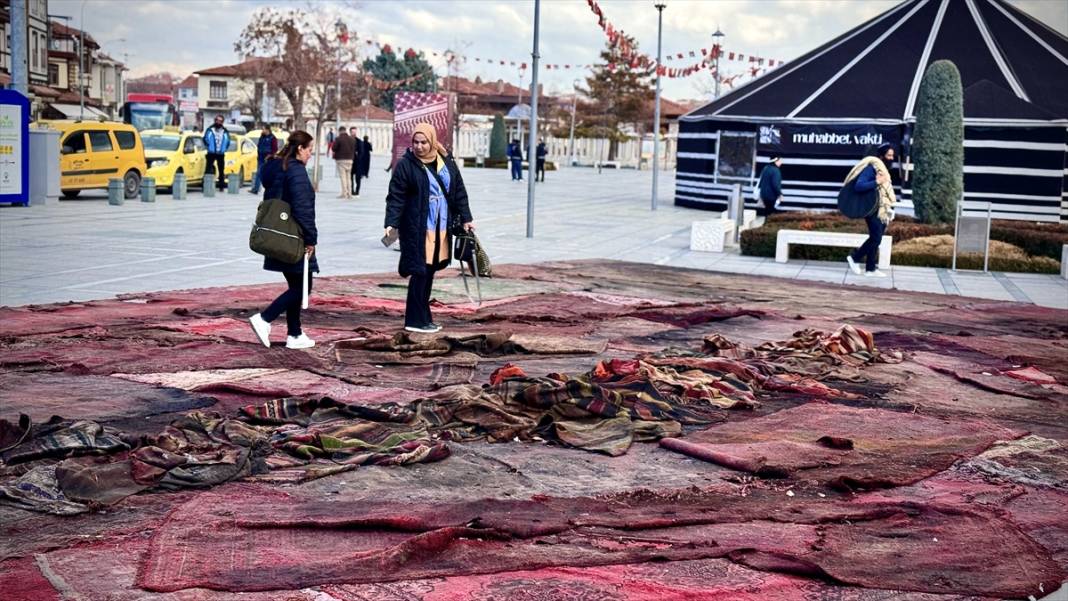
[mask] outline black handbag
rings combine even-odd
[[[856,180],[854,179],[846,183],[841,189],[838,195],[837,205],[840,212],[847,217],[852,218],[863,218],[869,216],[876,210],[878,197],[878,186],[867,192],[857,192],[855,189]]]

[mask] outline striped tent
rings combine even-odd
[[[898,164],[904,213],[911,212],[911,165],[909,151],[919,85],[929,63],[948,58],[960,69],[964,89],[965,145],[965,210],[985,210],[989,204],[996,218],[1054,222],[1068,219],[1068,38],[1002,0],[908,0],[795,60],[681,117],[675,201],[677,205],[722,211],[735,184],[741,184],[749,206],[758,206],[752,191],[761,170],[774,154],[783,157],[784,208],[788,210],[833,210],[838,189],[851,166],[870,149],[885,141],[897,144],[902,162]]]

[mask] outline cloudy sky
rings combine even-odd
[[[127,60],[134,76],[167,70],[181,77],[200,69],[239,62],[232,46],[254,11],[264,6],[306,8],[309,3],[253,0],[49,0],[51,14],[71,16],[70,25],[78,27],[84,6],[85,29],[114,57]],[[339,2],[316,2],[316,6],[343,17],[358,37],[431,52],[453,49],[469,57],[458,72],[466,77],[521,82],[518,68],[488,64],[484,61],[531,62],[534,0],[351,0]],[[662,0],[668,5],[664,13],[664,52],[673,54],[710,47],[710,34],[718,27],[726,34],[723,43],[725,50],[779,60],[791,59],[897,4],[897,0]],[[580,64],[595,62],[606,40],[585,0],[543,0],[541,4],[541,63]],[[606,17],[616,27],[635,37],[642,51],[655,56],[657,23],[653,0],[598,0]],[[1068,3],[1063,0],[1008,0],[1060,32],[1068,36]],[[676,99],[704,98],[712,80],[702,74],[683,79],[664,80],[665,96]],[[575,70],[541,71],[539,78],[550,91],[566,91],[586,73]],[[668,66],[688,66],[694,59],[666,62]],[[444,74],[444,62],[438,59],[439,73]],[[529,85],[529,70],[521,83]]]

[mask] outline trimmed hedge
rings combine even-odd
[[[995,257],[989,257],[988,270],[997,271],[1023,273],[1041,273],[1058,274],[1060,269],[1060,262],[1046,257],[1030,257],[1026,259],[1015,259]],[[952,258],[934,254],[908,253],[901,253],[893,252],[892,257],[892,264],[914,266],[952,268]],[[970,253],[957,256],[957,269],[983,270],[983,255]]]
[[[507,155],[507,135],[503,116],[499,114],[494,116],[490,139],[489,158],[494,159],[505,159]]]
[[[938,60],[931,64],[921,81],[916,102],[916,122],[911,149],[915,166],[912,193],[917,219],[926,223],[952,223],[955,219],[957,204],[963,192],[963,102],[961,76],[956,66],[949,60]]]
[[[1001,271],[1036,272],[1058,272],[1061,246],[1068,243],[1068,225],[995,220],[991,227],[991,239],[1003,241],[1019,247],[1032,257],[1028,261],[1018,264],[1006,259],[991,260],[989,269]],[[851,220],[837,213],[809,213],[790,212],[774,214],[762,227],[743,231],[741,235],[741,250],[743,255],[775,257],[777,232],[781,229],[793,229],[850,233],[867,233],[866,224],[860,220]],[[902,216],[891,222],[887,232],[896,243],[915,238],[953,233],[953,224],[932,225],[920,223],[908,217]],[[844,261],[850,248],[797,245],[790,248],[790,259]],[[951,259],[893,252],[892,264],[941,267],[949,267]],[[978,269],[982,269],[982,256],[979,255]],[[958,255],[958,267],[965,268]]]

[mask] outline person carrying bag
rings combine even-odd
[[[435,273],[448,266],[452,258],[451,229],[448,225],[458,223],[461,231],[473,232],[474,226],[462,177],[453,157],[437,141],[435,127],[425,122],[416,126],[411,139],[411,146],[394,166],[386,201],[385,232],[386,240],[395,233],[399,234],[401,253],[398,269],[400,276],[409,278],[405,315],[405,329],[412,332],[434,333],[442,328],[433,322],[430,306],[431,290]]]
[[[306,132],[296,130],[289,137],[285,146],[279,153],[265,162],[263,170],[264,200],[258,208],[256,222],[250,235],[250,246],[254,251],[264,255],[264,269],[283,273],[289,288],[276,298],[266,309],[250,318],[250,324],[259,341],[269,348],[271,324],[282,312],[286,312],[287,330],[286,348],[303,349],[313,347],[315,343],[303,331],[301,325],[301,308],[307,308],[307,298],[312,285],[311,273],[319,271],[315,249],[317,242],[317,230],[315,220],[315,194],[305,165],[312,153],[313,137]]]
[[[877,253],[888,224],[894,217],[894,207],[896,200],[889,168],[894,159],[894,148],[887,143],[877,149],[876,156],[866,157],[856,164],[847,177],[838,197],[838,209],[849,218],[862,218],[866,221],[869,237],[862,245],[847,256],[847,262],[851,271],[857,275],[861,275],[859,262],[864,260],[866,269],[862,274],[867,277],[886,277],[886,274],[877,269]]]

